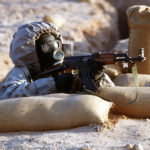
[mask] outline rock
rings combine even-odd
[[[133,150],[144,150],[141,144],[136,144],[133,146]]]
[[[43,21],[46,21],[54,24],[54,25],[60,29],[65,23],[66,21],[61,15],[57,15],[53,16],[45,15],[43,19]]]

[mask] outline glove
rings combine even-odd
[[[72,94],[73,93],[81,92],[83,89],[83,84],[82,80],[78,77],[76,77],[73,82],[71,90]]]
[[[65,74],[58,75],[54,77],[55,83],[56,89],[57,87],[58,92],[62,92],[69,93],[71,89],[73,83],[73,79],[74,79],[72,74],[68,73],[63,73]]]

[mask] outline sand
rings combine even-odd
[[[124,116],[116,116],[119,121],[110,128],[104,126],[96,125],[92,125],[65,130],[50,131],[40,132],[27,132],[27,131],[8,133],[0,133],[0,149],[7,150],[44,150],[105,150],[127,150],[131,149],[140,150],[150,150],[150,119],[138,119],[128,118]],[[13,33],[15,32],[18,26],[33,20],[40,20],[43,16],[43,12],[37,12],[35,9],[42,6],[44,10],[50,10],[49,6],[46,0],[41,1],[39,0],[21,0],[19,3],[19,0],[14,0],[10,2],[9,0],[1,0],[0,5],[0,51],[6,54],[9,62],[4,62],[9,67],[5,69],[1,67],[1,70],[7,71],[1,74],[5,76],[7,73],[13,66],[11,62],[8,57],[9,48]],[[105,48],[106,43],[107,39],[110,39],[109,34],[103,43]],[[64,0],[64,2],[72,4],[73,0]],[[76,35],[77,39],[74,40],[80,41],[80,36]],[[106,18],[111,19],[108,14],[107,16],[103,18]],[[116,26],[112,22],[111,26]],[[115,10],[111,9],[109,13]],[[85,45],[89,46],[87,41]],[[59,0],[55,0],[54,2],[61,1]],[[64,3],[64,7],[62,10],[66,8]],[[105,8],[103,12],[107,12]],[[87,19],[84,15],[83,18]],[[82,4],[85,6],[88,4]],[[110,27],[109,23],[107,27]],[[38,3],[35,5],[36,1]],[[117,51],[122,51],[121,49]],[[67,32],[64,33],[67,35]],[[74,31],[72,34],[74,35]]]

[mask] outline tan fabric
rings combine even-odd
[[[115,78],[114,81],[113,81],[116,86],[126,86],[135,87],[135,85],[136,87],[135,82],[133,78],[133,75],[129,73],[127,74],[122,74]],[[150,75],[142,74],[138,74],[138,82],[139,86],[143,86],[148,82],[150,81]]]
[[[111,79],[113,79],[117,77],[118,75],[122,74],[122,68],[120,64],[112,64],[108,65],[105,65],[104,68],[105,68],[104,71],[107,75],[108,74]]]
[[[130,30],[129,39],[129,46],[128,50],[129,56],[133,57],[138,56],[140,47],[145,49],[145,55],[147,59],[147,60],[141,63],[138,63],[138,72],[144,74],[150,74],[150,67],[149,69],[150,63],[150,7],[143,5],[136,5],[138,6],[133,6],[127,9],[127,13],[129,26]]]
[[[115,86],[117,87],[112,87],[100,88],[97,94],[103,98],[108,100],[109,101],[116,103],[116,105],[114,108],[114,112],[120,114],[127,115],[127,116],[143,118],[150,117],[150,87],[139,87],[138,90],[138,96],[137,101],[129,105],[125,106],[125,104],[126,104],[134,100],[135,100],[136,94],[136,88],[134,87],[119,87]]]
[[[47,130],[62,129],[75,127],[85,125],[92,123],[96,123],[101,124],[108,121],[108,113],[112,103],[108,102],[105,101],[95,96],[85,95],[75,95],[61,94],[56,97],[56,94],[48,96],[29,97],[27,98],[20,98],[5,100],[1,100],[0,103],[0,132],[17,131],[24,131],[22,130],[29,131],[38,131]]]

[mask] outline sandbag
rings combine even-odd
[[[57,94],[58,96],[57,98],[56,95],[44,96],[28,97],[4,100],[0,100],[0,132],[19,131],[38,131],[49,130],[64,129],[71,128],[79,126],[87,125],[92,123],[96,123],[101,124],[108,121],[108,113],[112,103],[108,102],[105,101],[95,96],[85,95],[64,95],[66,94],[61,95]],[[63,98],[59,97],[62,96]]]
[[[110,87],[100,88],[96,94],[103,98],[107,100],[115,103],[116,104],[112,110],[114,112],[118,114],[125,115],[132,117],[145,118],[150,117],[150,87],[139,87],[138,90],[138,95],[137,99],[134,103],[127,105],[125,105],[129,103],[134,100],[135,100],[136,94],[136,88],[134,87],[120,87],[118,86],[114,87]]]
[[[122,74],[123,69],[122,68],[120,64],[112,64],[108,65],[105,65],[104,67],[104,71],[108,76],[109,74],[109,76],[112,80],[118,76],[118,75]]]
[[[139,54],[139,50],[140,48],[144,48],[145,52],[146,61],[145,61],[138,63],[137,64],[138,68],[138,72],[144,74],[150,74],[150,67],[149,69],[150,63],[150,7],[143,5],[136,5],[127,9],[127,13],[129,26],[130,30],[129,39],[129,43],[128,52],[129,56],[134,57],[138,56]]]
[[[126,86],[129,87],[127,86],[134,87],[136,86],[135,83],[133,76],[133,74],[129,73],[125,74],[122,74],[115,78],[113,81],[116,86]],[[142,87],[143,86],[148,82],[150,81],[150,75],[142,74],[138,74],[138,85]]]

